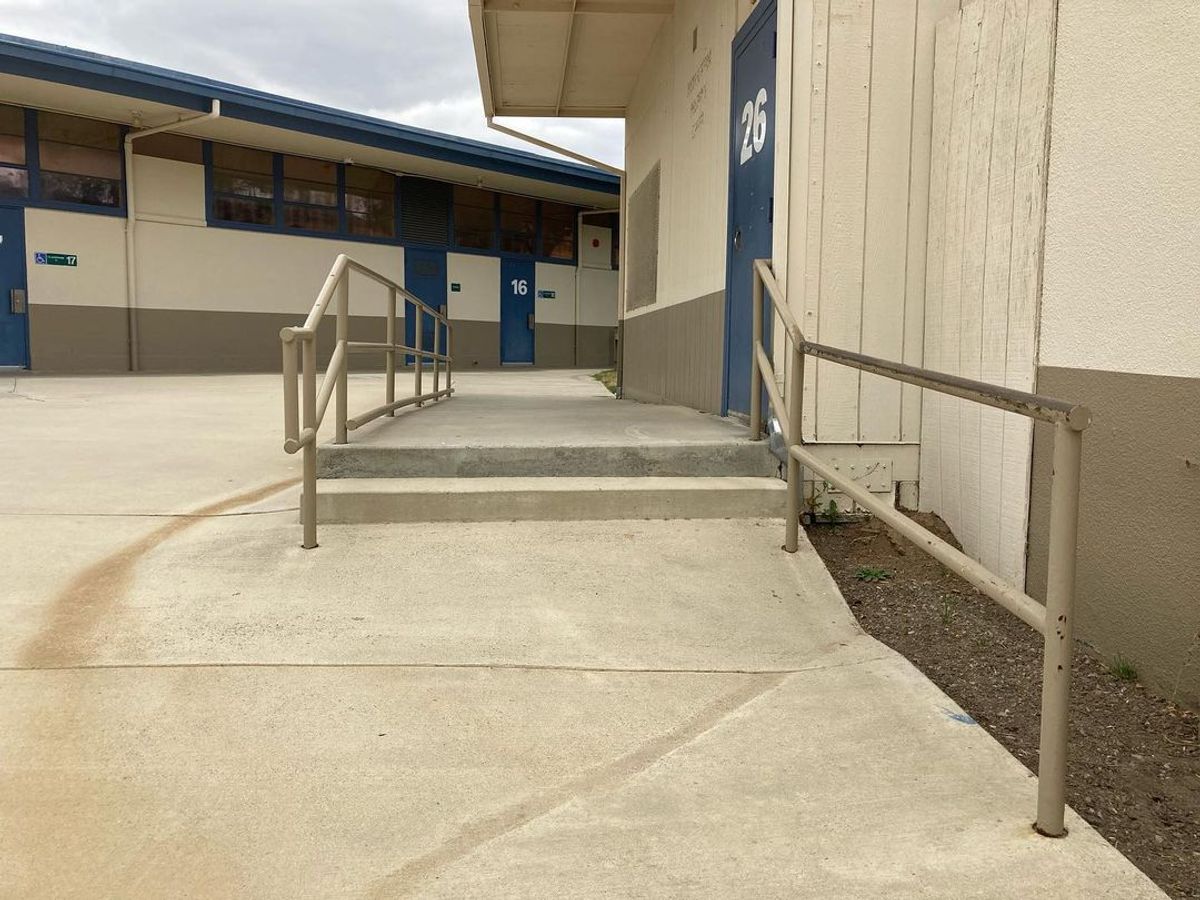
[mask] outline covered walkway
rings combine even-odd
[[[808,543],[793,557],[780,552],[781,521],[757,519],[323,525],[319,551],[297,547],[295,460],[280,453],[278,376],[187,378],[18,378],[0,388],[0,437],[6,456],[26,463],[0,472],[0,543],[5,549],[0,605],[0,879],[7,897],[470,897],[1161,897],[1151,883],[1073,814],[1067,840],[1039,839],[1032,831],[1033,776],[905,660],[862,633]],[[508,415],[487,426],[486,405],[470,399],[468,372],[459,398],[354,436],[357,441],[470,442],[489,429],[498,443],[520,421],[521,441],[543,439],[553,418],[513,378]],[[618,404],[576,374],[561,376],[581,393],[558,413],[598,441],[620,425],[630,443],[678,440],[675,417],[687,416],[692,441],[738,442],[737,426],[674,410]],[[380,379],[352,377],[351,404],[377,402]]]

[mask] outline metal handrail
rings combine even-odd
[[[1035,827],[1040,834],[1052,837],[1065,836],[1066,757],[1073,636],[1073,615],[1082,433],[1092,422],[1089,408],[1052,398],[881,359],[808,341],[799,327],[774,276],[768,259],[753,264],[753,324],[750,425],[752,440],[763,439],[762,393],[776,411],[788,450],[788,484],[784,550],[797,552],[801,486],[800,465],[807,467],[1044,636],[1044,647],[1037,815]],[[810,356],[1055,424],[1046,601],[1043,605],[875,496],[804,447],[802,427],[804,362]],[[770,300],[774,315],[783,323],[791,349],[787,403],[778,391],[773,363],[763,344],[764,296]]]
[[[332,399],[335,404],[335,445],[348,443],[347,433],[381,416],[392,415],[401,407],[429,402],[453,395],[452,323],[444,313],[431,307],[401,285],[343,254],[338,255],[303,325],[281,329],[284,394],[284,450],[290,455],[303,450],[303,489],[301,508],[304,549],[316,548],[316,437]],[[353,271],[389,289],[385,342],[349,341],[350,275]],[[348,416],[348,357],[351,352],[383,352],[385,356],[385,403],[353,418]],[[336,294],[336,344],[318,391],[316,376],[316,331]],[[400,295],[416,307],[415,347],[396,342],[397,299]],[[396,352],[413,356],[414,385],[413,396],[396,401]],[[422,348],[422,315],[429,315],[435,320],[433,349]],[[428,359],[433,363],[431,392],[423,392],[423,362]],[[441,365],[445,366],[445,388],[440,387]],[[446,331],[446,348],[441,347],[441,329]]]

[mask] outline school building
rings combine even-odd
[[[750,411],[753,260],[765,258],[808,341],[1087,405],[1095,419],[1084,440],[1076,631],[1105,655],[1124,654],[1158,690],[1200,701],[1200,591],[1189,568],[1200,552],[1200,229],[1200,10],[1189,0],[1123,3],[1104,0],[546,0],[536,3],[468,0],[485,111],[490,116],[615,116],[627,123],[623,234],[622,385],[625,397],[743,415]],[[1018,587],[1040,597],[1046,558],[1051,431],[1031,420],[809,357],[803,380],[803,438],[813,451],[860,478],[871,491],[941,515],[969,554]],[[790,388],[782,331],[766,323],[781,394]],[[814,478],[809,502],[846,502]]]
[[[616,345],[618,178],[594,168],[409,127],[131,62],[13,37],[0,36],[0,362],[38,372],[186,372],[278,370],[280,327],[301,323],[336,255],[343,252],[409,289],[453,320],[458,370],[515,365],[555,367],[612,365]],[[357,298],[352,334],[383,334],[386,291]],[[328,355],[332,337],[322,334],[322,350]],[[415,317],[406,317],[409,344]]]

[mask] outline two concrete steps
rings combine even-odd
[[[327,523],[355,523],[465,521],[754,518],[783,516],[786,486],[777,477],[777,463],[763,444],[743,440],[706,443],[649,443],[578,446],[455,446],[393,447],[373,445],[324,445],[318,453],[318,520]]]

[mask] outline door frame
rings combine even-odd
[[[22,363],[5,363],[0,360],[0,368],[19,368],[27,370],[31,368],[31,355],[30,310],[28,268],[28,254],[25,215],[25,206],[17,203],[9,202],[0,202],[0,209],[14,211],[20,213],[20,236],[21,246],[19,276],[21,285],[26,293],[26,300],[25,311],[23,315],[24,325],[24,358]],[[9,298],[0,296],[0,302],[9,302]]]
[[[728,174],[726,248],[726,271],[722,376],[720,410],[722,416],[729,416],[729,396],[731,359],[731,323],[733,315],[734,249],[733,245],[735,212],[734,196],[737,170],[732,164],[733,155],[736,151],[736,142],[732,142],[727,156]],[[731,45],[730,102],[726,123],[727,128],[731,125],[738,101],[733,89],[739,55],[769,21],[778,21],[777,0],[760,0],[736,33]],[[768,313],[769,305],[764,301],[764,342],[769,345],[772,333],[773,317]],[[773,58],[776,76],[773,102],[777,112],[778,82],[778,52]],[[779,119],[775,114],[769,138],[775,144]],[[780,162],[774,159],[773,170]],[[764,402],[763,410],[770,409]]]
[[[448,251],[442,249],[429,247],[404,247],[404,287],[416,294],[422,301],[444,313],[448,312],[449,294],[448,288],[449,270]],[[437,298],[422,297],[410,283],[408,266],[423,256],[427,258],[438,257],[441,263],[441,292]],[[404,340],[410,346],[415,346],[416,328],[425,325],[426,314],[419,312],[417,307],[409,301],[404,300],[405,308]],[[439,327],[434,319],[434,326],[429,329],[430,346],[425,346],[426,331],[422,330],[422,350],[431,351],[434,331]],[[415,356],[405,353],[404,365],[411,366],[415,363]],[[445,351],[446,334],[442,327],[441,342],[442,351]],[[409,305],[415,313],[411,318],[407,315]],[[431,366],[430,360],[424,358],[423,365]]]
[[[498,359],[501,367],[531,367],[536,365],[536,292],[537,264],[535,259],[511,258],[501,258],[500,274],[499,349]],[[529,360],[509,361],[505,359],[505,299],[508,295],[507,281],[505,267],[514,265],[528,266],[530,273],[528,288],[529,310],[526,319],[528,323],[528,315],[533,317],[534,327],[529,329]]]

